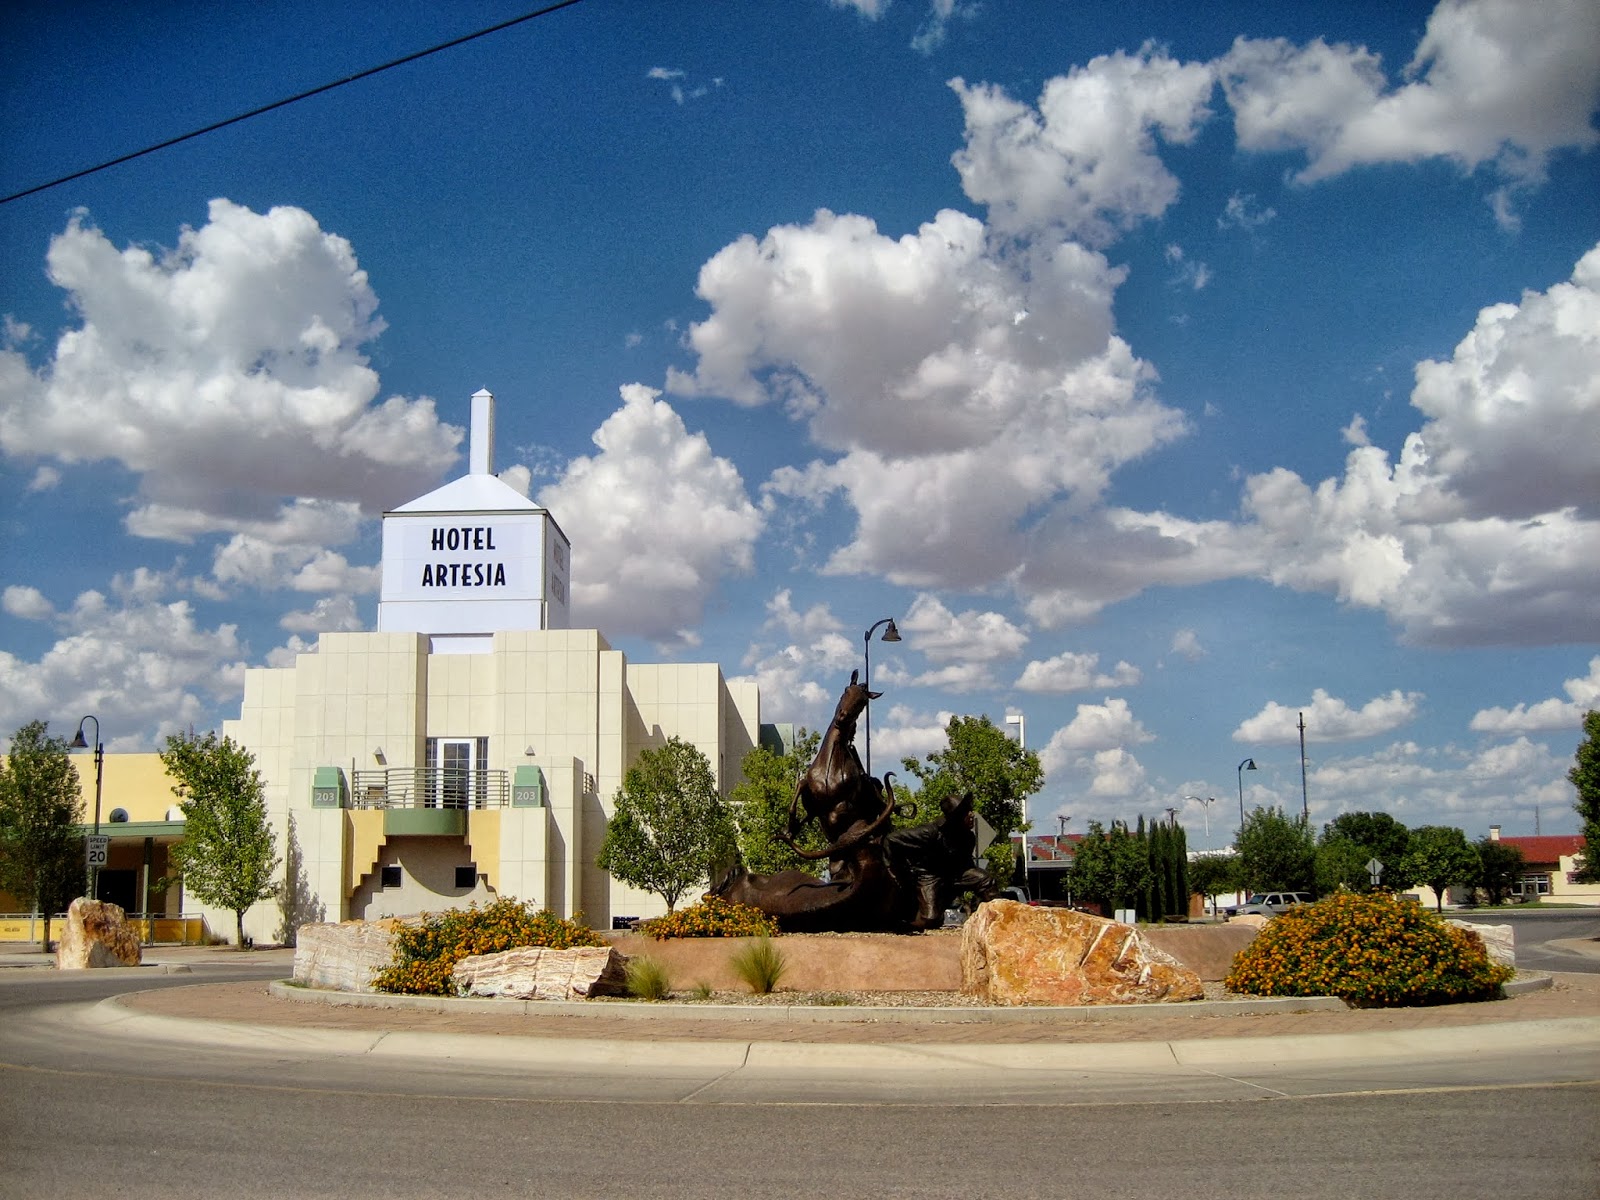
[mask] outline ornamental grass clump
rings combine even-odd
[[[712,896],[708,896],[695,905],[640,923],[639,931],[657,940],[672,938],[707,937],[774,937],[780,934],[776,920],[760,910],[750,906]]]
[[[769,994],[774,991],[787,968],[786,956],[766,937],[762,937],[738,949],[730,959],[730,965],[735,974],[756,994]]]
[[[587,946],[602,947],[610,944],[592,929],[512,898],[500,898],[481,908],[475,904],[465,909],[423,915],[418,923],[402,925],[395,932],[393,962],[373,976],[373,986],[379,991],[407,994],[455,995],[452,975],[457,962],[469,956],[532,946],[559,949]]]
[[[1449,925],[1433,913],[1385,894],[1340,893],[1316,903],[1294,907],[1269,921],[1235,958],[1225,986],[1236,992],[1267,996],[1334,995],[1357,1007],[1423,1006],[1493,998],[1514,971],[1491,961],[1478,934]]]
[[[659,1001],[667,998],[671,991],[670,975],[664,963],[649,956],[629,958],[625,968],[625,984],[628,995],[634,998],[649,1001]]]

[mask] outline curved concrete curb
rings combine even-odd
[[[1550,973],[1527,970],[1518,972],[1517,976],[1501,986],[1501,997],[1508,998],[1550,988],[1553,984],[1553,977]]]
[[[893,1022],[901,1024],[1036,1024],[1132,1020],[1160,1016],[1234,1016],[1347,1010],[1347,1004],[1335,997],[1293,997],[1250,1000],[1063,1007],[920,1007],[792,1005],[720,1005],[699,1003],[586,1001],[572,1002],[400,995],[383,993],[351,993],[309,988],[286,981],[273,981],[268,987],[273,997],[309,1004],[446,1013],[477,1013],[650,1019],[668,1015],[740,1022],[763,1018],[810,1024]]]
[[[536,1067],[600,1072],[654,1070],[673,1075],[696,1076],[724,1073],[803,1072],[860,1078],[865,1074],[968,1073],[991,1079],[997,1071],[1030,1075],[1114,1073],[1145,1078],[1235,1075],[1247,1069],[1468,1060],[1490,1046],[1500,1055],[1559,1052],[1568,1063],[1577,1055],[1600,1067],[1600,1016],[1441,1029],[1114,1043],[1026,1044],[842,1044],[743,1040],[589,1039],[461,1033],[363,1031],[291,1026],[264,1026],[163,1016],[128,1009],[115,996],[78,1012],[77,1019],[112,1034],[270,1054],[314,1052],[354,1056],[443,1059],[502,1067]]]

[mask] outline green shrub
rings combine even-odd
[[[781,950],[776,947],[768,937],[762,937],[737,950],[729,961],[734,973],[757,994],[769,994],[776,989],[777,985],[787,968],[786,958]]]
[[[714,991],[710,983],[703,981],[697,981],[690,992],[693,999],[703,1001],[708,1001],[712,999]]]
[[[1316,903],[1292,908],[1268,922],[1249,945],[1236,956],[1225,986],[1234,991],[1265,996],[1334,995],[1360,1007],[1420,1006],[1492,998],[1514,971],[1491,961],[1478,934],[1448,925],[1432,912],[1382,893],[1367,895],[1340,893]]]
[[[776,920],[760,910],[750,906],[714,897],[707,897],[695,905],[640,923],[638,930],[657,940],[693,937],[775,937],[779,932]]]
[[[628,994],[637,999],[656,1001],[666,999],[671,991],[670,977],[665,964],[649,956],[629,958],[625,968],[625,981]]]
[[[396,929],[393,962],[373,976],[373,986],[380,991],[407,994],[454,995],[452,974],[458,961],[471,955],[495,953],[519,947],[534,946],[561,949],[583,946],[606,946],[610,944],[592,929],[511,898],[500,898],[487,905],[423,915],[419,923],[402,925]]]

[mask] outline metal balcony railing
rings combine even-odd
[[[353,771],[350,807],[370,809],[421,808],[468,809],[508,807],[510,801],[509,771],[481,768],[462,769],[446,768],[387,768]]]

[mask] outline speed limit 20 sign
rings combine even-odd
[[[86,838],[86,865],[90,868],[103,868],[107,866],[109,855],[109,847],[111,839],[109,835],[91,835]]]

